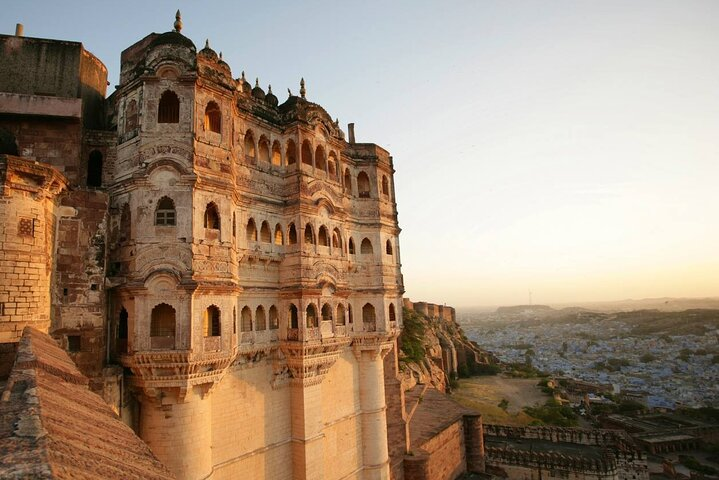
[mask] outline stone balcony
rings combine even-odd
[[[132,386],[142,390],[149,396],[158,396],[161,391],[169,389],[177,392],[178,398],[182,399],[190,388],[200,385],[207,392],[220,380],[237,353],[236,348],[229,351],[198,352],[187,350],[162,349],[158,350],[138,351],[120,356],[120,363],[134,373],[130,380]],[[206,337],[214,347],[221,341],[221,337]]]

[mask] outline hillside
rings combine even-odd
[[[406,301],[403,311],[404,327],[399,339],[400,350],[399,355],[401,380],[404,391],[418,384],[430,384],[441,391],[451,390],[451,380],[480,373],[496,362],[496,358],[491,353],[484,351],[475,343],[469,340],[454,318],[454,309],[448,310],[452,313],[428,315],[424,313],[425,308],[414,309],[412,302]]]

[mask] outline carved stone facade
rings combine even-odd
[[[179,478],[338,478],[389,479],[383,358],[395,345],[401,324],[403,284],[401,277],[392,157],[378,145],[355,142],[351,125],[349,140],[323,108],[307,99],[303,80],[299,96],[290,95],[282,104],[273,93],[232,75],[229,67],[208,44],[198,52],[192,41],[181,34],[179,14],[173,31],[146,36],[122,52],[119,86],[101,108],[106,125],[76,126],[90,100],[56,101],[73,135],[59,163],[34,154],[34,159],[57,166],[42,178],[57,176],[58,194],[69,178],[70,188],[51,205],[67,206],[64,218],[57,220],[59,240],[42,240],[49,252],[36,258],[48,265],[36,284],[43,304],[32,318],[49,321],[52,302],[57,323],[45,327],[70,350],[79,349],[72,359],[100,385],[106,362],[124,365],[126,388],[117,408],[125,421],[133,425],[152,450]],[[6,43],[21,47],[36,41],[52,50],[58,41],[7,37]],[[14,314],[0,325],[16,339],[23,328],[8,325],[21,319]],[[53,208],[37,204],[38,218],[50,218]],[[6,121],[24,152],[21,129]],[[87,339],[68,327],[70,313]],[[50,272],[54,260],[66,266]],[[102,158],[98,172],[91,160]]]

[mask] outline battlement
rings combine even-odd
[[[447,321],[456,321],[456,312],[454,307],[445,305],[441,305],[425,302],[413,302],[408,298],[403,298],[403,304],[405,308],[409,309],[433,319],[441,319]]]

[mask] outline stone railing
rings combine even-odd
[[[299,329],[297,328],[288,328],[287,331],[287,340],[295,341],[299,340]]]
[[[153,350],[168,350],[175,349],[175,336],[164,336],[162,337],[150,337],[150,348]]]
[[[377,330],[376,322],[374,321],[372,322],[364,322],[364,331],[367,332],[376,332]]]
[[[221,342],[222,336],[212,336],[210,337],[204,337],[204,352],[213,352],[221,350]]]
[[[348,330],[346,325],[336,325],[335,328],[335,335],[338,336],[346,336],[348,331]]]

